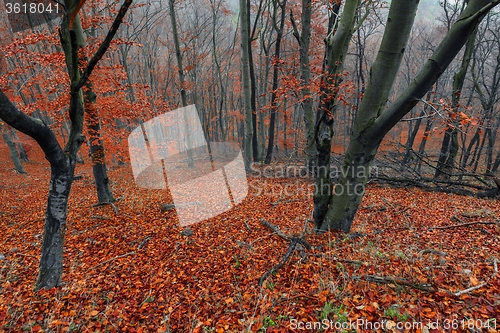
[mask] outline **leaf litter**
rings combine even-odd
[[[415,188],[397,189],[376,185],[369,185],[350,234],[335,232],[316,234],[308,220],[312,212],[311,179],[249,177],[249,194],[243,202],[224,214],[189,226],[192,233],[183,234],[174,209],[161,209],[172,202],[168,191],[139,189],[134,183],[129,167],[114,167],[109,171],[118,213],[110,206],[95,206],[96,198],[90,166],[79,166],[77,172],[82,178],[74,182],[70,199],[65,244],[63,286],[50,290],[34,291],[42,238],[49,171],[46,163],[32,162],[25,165],[29,175],[18,175],[2,167],[0,189],[2,203],[0,214],[0,332],[282,332],[301,331],[299,324],[328,322],[346,332],[384,331],[355,323],[385,323],[387,332],[441,332],[447,325],[457,324],[453,331],[497,332],[500,322],[500,286],[498,268],[500,261],[500,209],[498,201],[423,191]],[[262,219],[279,228],[284,234],[298,236],[307,228],[303,237],[313,248],[295,250],[282,268],[271,272],[260,287],[258,280],[281,261],[289,245],[286,240],[261,223]],[[410,329],[409,323],[424,323]]]

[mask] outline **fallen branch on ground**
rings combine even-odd
[[[254,250],[253,246],[243,241],[236,240],[236,242],[239,246],[247,248],[251,250],[251,251],[255,251]]]
[[[268,227],[272,230],[279,236],[284,239],[291,242],[286,253],[282,259],[272,268],[262,275],[258,283],[260,287],[269,275],[283,267],[284,263],[289,259],[294,250],[297,245],[299,245],[303,258],[305,254],[302,247],[303,246],[309,250],[313,247],[305,240],[301,237],[288,236],[280,230],[278,226],[276,226],[265,220],[261,218],[260,223]]]
[[[149,241],[149,238],[150,240],[152,236],[147,236],[138,246],[137,248],[140,249]]]
[[[352,276],[351,278],[354,280],[364,280],[370,282],[389,284],[394,284],[407,286],[412,288],[421,290],[429,292],[435,292],[431,285],[427,284],[422,284],[416,283],[410,280],[399,277],[388,276],[364,275],[359,276]]]
[[[488,282],[495,277],[498,273],[498,269],[497,260],[495,260],[493,261],[494,271],[491,277],[487,281],[475,286],[468,288],[467,289],[455,292],[452,292],[448,290],[447,291],[453,295],[457,297],[470,292],[481,288],[487,285]]]
[[[283,267],[284,263],[289,259],[294,249],[297,244],[297,238],[293,238],[295,239],[292,239],[287,251],[287,252],[283,258],[279,261],[279,263],[262,275],[258,283],[259,286],[262,286],[265,280],[269,275]]]
[[[276,206],[280,204],[295,202],[299,201],[297,200],[299,199],[295,199],[291,200],[279,200],[270,204],[273,206]]]
[[[286,240],[290,240],[291,238],[292,237],[288,236],[281,231],[278,226],[276,226],[267,221],[263,219],[260,220],[260,221],[263,225],[268,227],[277,234],[277,235]]]
[[[437,227],[432,227],[428,229],[430,230],[438,229],[440,230],[468,226],[479,224],[485,225],[498,224],[500,223],[500,222],[496,221],[477,221],[479,222],[474,222],[458,224],[454,225],[445,226]]]
[[[131,255],[137,254],[137,252],[136,251],[133,251],[120,255],[117,256],[104,261],[96,265],[89,269],[91,270],[96,268],[100,266],[115,260],[118,259]]]
[[[103,216],[99,216],[93,215],[95,216],[91,216],[91,218],[105,220],[109,220],[110,218],[111,217]]]

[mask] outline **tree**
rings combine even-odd
[[[469,39],[466,45],[460,68],[453,77],[452,94],[450,118],[450,123],[446,129],[443,139],[437,166],[434,177],[437,178],[441,177],[447,179],[449,179],[451,175],[459,149],[458,134],[460,123],[459,111],[460,105],[460,101],[467,71],[474,51],[475,39],[477,32],[477,27],[476,29]],[[448,14],[447,8],[447,2],[445,1],[444,5],[446,14]]]
[[[333,194],[329,192],[319,194],[323,204],[327,202],[327,210],[323,218],[320,213],[315,221],[316,227],[322,230],[333,229],[349,232],[355,215],[363,197],[370,172],[370,166],[384,137],[420,100],[448,66],[462,48],[485,15],[500,2],[500,0],[493,1],[485,0],[471,0],[434,52],[407,88],[391,103],[387,107],[387,101],[394,84],[408,40],[419,1],[393,0],[390,6],[386,26],[379,51],[370,71],[370,78],[356,117],[353,130],[343,164],[340,177]],[[321,131],[317,133],[323,141],[322,145],[331,148],[331,134],[324,136]],[[346,8],[351,3],[356,1],[346,1]],[[315,190],[319,192],[323,189],[319,187]],[[343,15],[347,15],[345,9]]]
[[[125,0],[120,9],[106,37],[97,51],[81,71],[79,53],[83,44],[83,32],[78,13],[84,1],[66,0],[64,4],[66,9],[60,28],[60,37],[65,56],[67,68],[70,80],[70,97],[68,114],[71,121],[69,138],[64,148],[59,143],[54,132],[41,120],[27,115],[19,110],[10,100],[2,89],[0,93],[0,118],[11,126],[33,138],[40,146],[50,164],[51,172],[49,190],[45,218],[44,232],[41,257],[39,265],[39,273],[35,289],[55,287],[61,283],[63,268],[63,247],[66,228],[67,206],[77,160],[77,154],[85,139],[82,134],[84,121],[84,108],[83,87],[97,64],[108,48],[130,5],[133,0]]]
[[[355,14],[360,2],[360,0],[346,1],[342,17],[337,21],[340,9],[340,4],[336,2],[332,5],[328,29],[328,37],[326,41],[326,53],[325,51],[327,71],[322,83],[320,104],[317,111],[317,119],[315,127],[315,134],[316,148],[318,153],[315,173],[316,177],[314,199],[314,210],[313,215],[317,228],[319,228],[328,210],[328,206],[331,199],[332,187],[332,180],[330,176],[330,161],[333,132],[334,117],[337,110],[337,96],[342,78],[343,65],[347,52],[349,43],[354,31]]]
[[[311,72],[309,55],[309,51],[311,32],[311,24],[312,2],[311,0],[302,0],[301,22],[302,28],[300,34],[291,11],[290,17],[292,24],[294,37],[296,38],[299,45],[300,57],[300,75],[302,87],[301,92],[302,101],[301,102],[304,114],[305,132],[306,134],[305,165],[308,170],[312,170],[315,165],[317,157],[316,145],[314,135],[314,123],[313,100],[311,96],[310,82]]]
[[[180,86],[181,101],[184,108],[187,104],[186,83],[182,58],[177,27],[177,23],[175,9],[175,0],[169,0],[169,7],[171,19],[171,23],[173,36],[179,76]],[[191,148],[191,144],[190,131],[187,127],[188,121],[186,117],[184,117],[185,126],[185,131],[187,134],[186,140],[187,144],[188,164],[188,167],[194,167],[193,152]]]
[[[275,48],[273,70],[273,79],[271,97],[271,115],[269,128],[268,145],[265,161],[266,164],[270,164],[272,158],[275,135],[275,128],[276,114],[278,106],[277,99],[277,92],[279,81],[280,52],[281,44],[283,35],[286,11],[286,0],[281,1],[277,0],[273,0],[273,25],[277,33]],[[281,15],[280,24],[278,28],[277,12],[279,6],[281,9]]]
[[[248,16],[250,15],[247,9],[247,0],[240,0],[240,16],[241,50],[242,82],[244,99],[243,97],[243,104],[245,120],[244,125],[244,141],[245,163],[245,168],[249,171],[252,157],[252,149],[253,131],[251,101],[250,81],[249,64],[249,21]]]
[[[9,131],[5,125],[0,120],[0,132],[3,138],[9,149],[10,156],[14,165],[16,172],[19,173],[25,174],[26,172],[21,162],[20,155],[16,149],[16,145]]]

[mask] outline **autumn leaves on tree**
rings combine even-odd
[[[70,95],[68,115],[71,121],[71,127],[68,140],[64,149],[60,145],[53,131],[44,123],[40,120],[26,115],[13,105],[3,91],[0,91],[0,116],[6,123],[36,140],[44,152],[51,166],[51,175],[45,222],[43,243],[36,289],[45,288],[51,288],[60,284],[63,271],[63,250],[66,227],[67,209],[68,201],[77,161],[78,152],[85,139],[83,135],[84,117],[85,112],[83,88],[96,65],[108,48],[132,1],[126,0],[120,9],[105,39],[97,51],[86,64],[81,63],[81,53],[84,46],[84,36],[78,13],[83,3],[69,0],[65,2],[66,11],[59,31],[61,44],[63,49],[70,82]]]

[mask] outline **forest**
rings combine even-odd
[[[500,0],[148,0],[1,0],[0,11],[0,332],[496,332],[500,330],[500,175]]]

